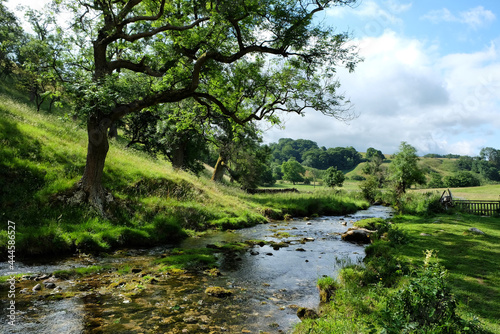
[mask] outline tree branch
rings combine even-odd
[[[146,74],[153,77],[162,77],[165,72],[163,71],[155,71],[148,66],[144,64],[144,58],[138,63],[134,63],[130,61],[121,59],[112,61],[108,64],[109,69],[113,71],[121,69],[126,69],[130,70],[134,72],[138,72]]]

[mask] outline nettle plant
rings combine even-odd
[[[467,321],[461,318],[457,313],[457,301],[447,284],[447,271],[435,260],[436,254],[431,250],[427,250],[423,267],[414,271],[408,276],[409,282],[389,298],[381,320],[385,333],[481,333],[482,331],[477,320]]]

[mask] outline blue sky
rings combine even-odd
[[[385,153],[394,153],[402,141],[406,141],[418,149],[419,154],[436,153],[445,154],[449,153],[476,156],[482,147],[500,148],[500,1],[408,1],[362,0],[352,7],[335,8],[322,15],[320,19],[342,31],[349,31],[364,60],[352,74],[341,71],[338,77],[342,85],[340,91],[350,98],[358,117],[347,124],[311,111],[304,117],[288,115],[282,118],[286,121],[284,130],[275,128],[265,131],[265,142],[273,142],[282,137],[310,139],[325,147],[352,146],[362,152],[371,146]]]
[[[345,123],[325,116],[312,110],[308,111],[305,117],[294,115],[283,115],[284,129],[266,128],[264,132],[265,143],[274,142],[283,137],[310,139],[325,147],[352,146],[361,152],[372,146],[388,154],[396,152],[402,140],[417,148],[419,154],[435,153],[444,154],[450,153],[475,156],[484,147],[500,148],[500,0],[470,1],[432,0],[361,0],[353,7],[338,7],[321,14],[318,19],[342,32],[349,31],[364,60],[352,74],[339,70],[340,90],[350,99],[358,118]],[[17,4],[41,7],[47,0],[8,0],[8,6],[14,10]]]

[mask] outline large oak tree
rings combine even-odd
[[[107,194],[102,183],[103,170],[109,146],[107,133],[111,125],[126,116],[152,106],[192,99],[239,124],[257,120],[278,121],[277,113],[281,111],[303,113],[306,108],[313,108],[327,115],[341,118],[344,114],[342,96],[337,93],[338,83],[335,79],[335,72],[339,65],[352,69],[359,60],[345,33],[339,34],[315,21],[314,15],[334,6],[352,5],[356,0],[76,0],[54,0],[74,13],[73,23],[66,36],[74,42],[68,53],[73,59],[68,61],[67,65],[79,103],[77,111],[87,116],[88,148],[85,170],[78,186],[92,205],[102,212]]]

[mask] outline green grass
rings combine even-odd
[[[399,249],[399,253],[404,259],[413,263],[421,263],[422,255],[425,250],[431,249],[436,251],[441,263],[449,272],[449,283],[458,299],[462,302],[461,310],[464,314],[473,313],[494,333],[500,333],[500,226],[498,218],[472,216],[458,214],[454,215],[441,215],[431,218],[422,218],[407,216],[398,217],[395,221],[408,233],[412,241],[408,246]],[[477,235],[468,231],[473,226],[483,231],[486,235]],[[421,232],[432,236],[420,236]]]
[[[216,184],[203,174],[199,178],[187,172],[176,171],[165,160],[152,158],[146,154],[126,147],[126,140],[119,138],[111,141],[104,173],[104,186],[114,195],[114,201],[108,208],[111,214],[106,218],[100,217],[86,205],[70,205],[60,199],[64,195],[68,195],[83,173],[86,159],[87,137],[82,124],[57,115],[38,112],[19,95],[14,99],[4,93],[0,98],[0,214],[6,219],[16,223],[16,256],[27,256],[72,254],[76,251],[96,252],[125,247],[151,246],[175,241],[208,229],[234,229],[266,222],[268,218],[283,218],[285,214],[301,215],[305,216],[323,212],[337,212],[354,211],[367,204],[347,197],[345,205],[340,195],[333,196],[328,192],[317,194],[297,194],[281,196],[268,195],[250,196],[233,185]],[[7,231],[3,228],[0,232],[0,249],[2,256],[6,257]]]
[[[418,319],[425,319],[436,306],[418,298],[437,298],[434,302],[444,303],[454,315],[447,324],[464,328],[475,328],[474,333],[500,333],[500,279],[498,274],[500,267],[500,225],[497,218],[455,214],[442,214],[433,216],[422,217],[405,215],[392,218],[389,224],[380,219],[361,220],[360,225],[371,229],[378,228],[380,232],[375,234],[375,243],[366,248],[367,255],[363,266],[353,265],[344,268],[337,280],[339,285],[331,302],[323,306],[322,317],[318,320],[307,320],[296,326],[294,333],[379,333],[383,327],[397,325],[394,320],[405,321],[401,312],[422,307],[425,311]],[[484,231],[485,235],[473,234],[469,230],[472,226]],[[445,329],[433,328],[431,333],[447,333]],[[479,320],[482,328],[478,332],[474,318]],[[429,257],[429,250],[438,257]],[[408,304],[412,298],[414,304]]]

